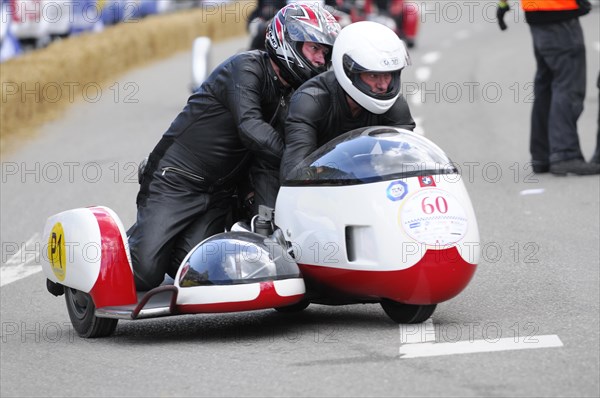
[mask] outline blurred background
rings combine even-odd
[[[163,14],[185,9],[201,6],[202,0],[0,0],[1,23],[0,40],[0,61],[4,61],[20,54],[24,51],[45,47],[54,40],[63,39],[86,32],[100,32],[107,26],[138,19],[157,14]]]

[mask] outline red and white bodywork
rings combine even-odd
[[[42,266],[46,277],[53,283],[88,294],[93,301],[96,315],[100,317],[130,319],[187,313],[243,311],[286,306],[296,303],[304,297],[305,286],[295,263],[291,259],[281,266],[281,261],[272,259],[276,244],[272,242],[270,253],[253,245],[262,245],[263,238],[249,232],[235,232],[225,233],[209,238],[194,248],[183,261],[175,280],[149,292],[136,292],[125,231],[117,215],[108,207],[90,207],[70,210],[52,216],[47,221],[44,234],[48,239],[47,261]],[[204,266],[197,260],[211,260],[211,268],[202,269],[208,273],[221,272],[222,276],[198,283],[189,282],[189,270]],[[225,242],[235,250],[226,251],[220,242]],[[156,294],[163,298],[150,300]],[[230,276],[237,272],[237,280]],[[232,268],[223,271],[224,266]],[[252,284],[252,278],[258,280]]]
[[[198,245],[187,255],[177,273],[174,283],[178,290],[177,303],[179,312],[185,313],[241,311],[289,306],[298,302],[304,298],[305,286],[297,265],[290,256],[285,253],[285,248],[276,241],[264,236],[246,231],[234,231],[215,235],[206,239]]]
[[[126,244],[127,240],[123,226],[115,213],[107,207],[91,207],[70,210],[54,215],[47,220],[43,236],[48,238],[47,262],[42,263],[42,268],[46,276],[50,281],[90,294],[98,307],[135,304],[137,300],[129,254]]]
[[[439,303],[455,296],[465,288],[474,274],[479,258],[479,233],[473,208],[461,177],[438,147],[427,139],[405,130],[385,128],[369,128],[334,140],[297,167],[300,178],[282,183],[275,212],[276,222],[291,244],[308,287],[317,286],[322,292],[366,300],[383,298],[403,303],[422,305]]]
[[[65,295],[70,318],[75,330],[83,337],[109,336],[114,330],[118,319],[135,319],[182,314],[242,311],[274,308],[282,312],[301,311],[311,303],[329,304],[380,303],[387,315],[398,323],[421,323],[434,313],[436,304],[453,298],[465,288],[474,274],[479,258],[479,233],[472,205],[460,175],[443,151],[428,139],[407,130],[379,126],[359,129],[343,134],[318,149],[296,167],[292,177],[282,182],[275,209],[260,208],[258,219],[276,227],[272,234],[260,233],[241,227],[209,237],[192,249],[182,262],[174,279],[148,292],[136,292],[125,230],[117,215],[110,208],[98,206],[65,211],[49,218],[44,231],[48,244],[47,262],[43,266],[49,292],[55,295]]]

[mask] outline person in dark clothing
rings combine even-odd
[[[594,153],[591,158],[590,163],[600,164],[600,72],[599,72],[597,80],[596,86],[598,89],[599,108],[598,113],[597,128],[596,147]]]
[[[404,44],[392,30],[376,22],[363,21],[350,24],[342,30],[334,44],[332,58],[332,70],[319,75],[303,84],[292,96],[284,131],[285,145],[280,174],[281,181],[295,177],[294,167],[320,146],[341,134],[360,127],[380,125],[394,126],[410,130],[415,129],[415,124],[406,101],[400,93],[400,76],[402,69],[410,63],[407,51]]]
[[[244,52],[233,56],[218,66],[192,96],[153,150],[142,173],[140,190],[137,196],[137,221],[127,232],[136,288],[143,291],[156,287],[164,280],[165,273],[174,277],[180,264],[191,249],[207,237],[224,231],[233,192],[238,182],[250,171],[254,186],[257,204],[273,205],[278,187],[278,171],[283,149],[281,132],[290,94],[304,81],[326,70],[330,60],[330,50],[340,28],[331,15],[323,9],[292,4],[279,11],[274,18],[266,39],[267,52],[257,51]]]
[[[521,5],[531,32],[537,68],[534,83],[534,101],[531,119],[530,152],[532,157],[532,168],[535,173],[544,173],[549,172],[556,175],[587,175],[600,173],[599,164],[585,162],[580,146],[577,128],[577,122],[583,110],[586,87],[586,55],[584,39],[579,17],[589,12],[587,0],[522,0]],[[499,6],[499,17],[510,9],[505,0],[501,0]],[[501,23],[501,29],[506,29],[506,25]]]
[[[247,20],[248,24],[256,18],[261,18],[265,20],[271,19],[279,10],[287,5],[287,0],[258,0],[255,9],[248,15]]]
[[[256,8],[249,15],[247,19],[247,29],[250,34],[251,38],[249,49],[251,50],[256,49],[265,50],[265,38],[268,25],[272,17],[282,8],[286,6],[287,2],[286,0],[259,0],[256,5]]]

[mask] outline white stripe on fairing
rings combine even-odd
[[[177,305],[192,304],[208,304],[232,302],[249,301],[255,300],[260,295],[260,283],[253,283],[249,284],[227,285],[198,286],[192,287],[180,287],[177,298]]]
[[[40,233],[35,233],[24,245],[21,249],[7,260],[6,264],[0,267],[0,287],[4,286],[39,272],[42,271],[41,264],[28,265],[38,259],[40,259],[42,254],[37,252],[35,256],[27,250],[25,261],[23,261],[22,254],[23,250],[34,244],[40,240]],[[28,259],[28,254],[32,255]]]
[[[274,287],[277,294],[282,297],[302,294],[306,293],[304,281],[302,278],[295,278],[293,279],[278,280],[274,281]]]
[[[562,347],[563,343],[557,335],[543,335],[541,336],[523,336],[520,338],[503,338],[496,340],[482,340],[462,341],[443,343],[437,343],[433,342],[400,344],[399,353],[402,359],[463,354],[517,350]]]
[[[232,285],[223,286],[225,285],[200,286],[183,288],[179,288],[177,300],[177,305],[192,304],[211,304],[233,302],[251,301],[257,299],[260,293],[260,282],[256,283]],[[291,279],[274,281],[274,287],[277,293],[281,296],[291,296],[305,293],[305,287],[303,278],[295,278]]]

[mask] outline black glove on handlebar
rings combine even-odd
[[[499,26],[502,31],[506,30],[507,29],[507,25],[504,21],[504,17],[506,13],[510,10],[510,8],[509,4],[505,1],[501,0],[498,5],[497,11],[496,14],[498,21]]]

